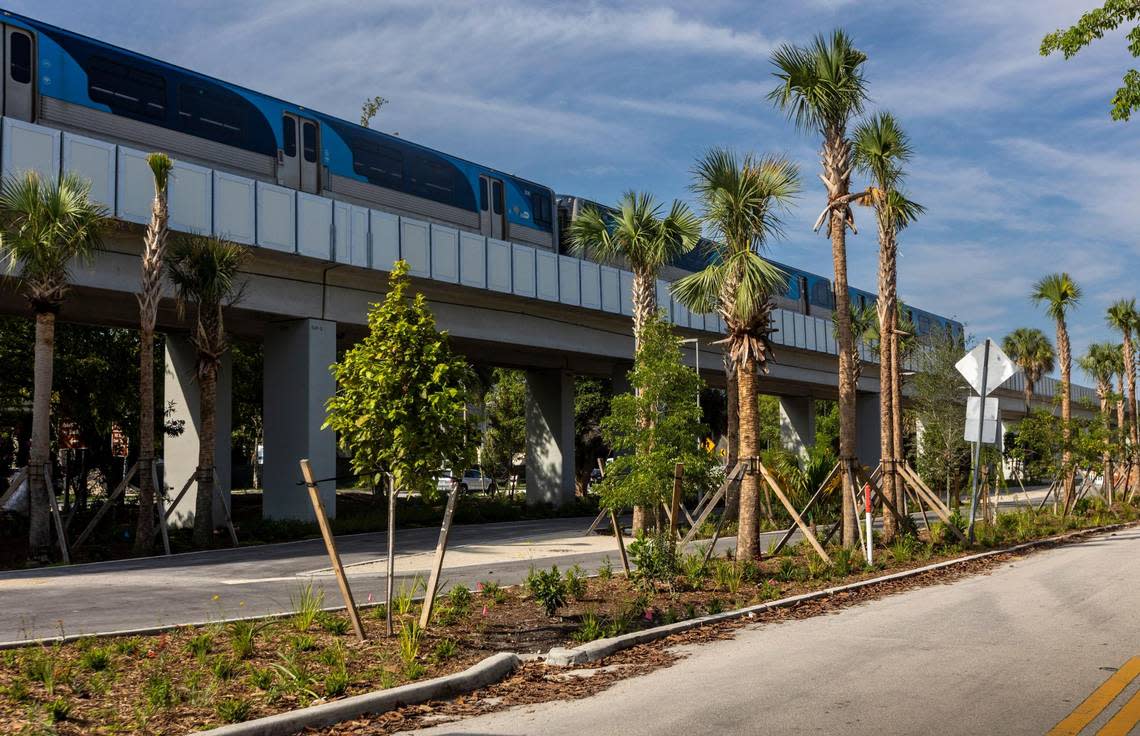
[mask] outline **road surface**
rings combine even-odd
[[[545,736],[711,734],[968,734],[1045,734],[1066,719],[1065,728],[1051,733],[1127,734],[1140,719],[1140,656],[1140,530],[1131,529],[1020,558],[988,574],[895,595],[825,616],[745,628],[731,640],[685,648],[689,656],[673,666],[626,681],[587,699],[523,707],[435,727],[419,733],[492,736],[541,733]]]

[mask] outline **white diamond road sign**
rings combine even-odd
[[[989,341],[989,349],[988,362],[986,368],[986,395],[990,394],[1016,373],[1018,369],[994,341]],[[982,364],[984,359],[986,345],[984,341],[973,349],[957,362],[955,366],[971,386],[975,393],[981,394],[982,376]],[[978,417],[975,413],[975,422]]]

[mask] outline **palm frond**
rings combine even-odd
[[[1034,286],[1030,296],[1033,302],[1037,304],[1044,304],[1047,312],[1054,320],[1060,322],[1064,320],[1067,312],[1078,304],[1082,297],[1082,289],[1068,273],[1062,272],[1048,275],[1039,280]]]
[[[774,73],[780,84],[769,93],[768,98],[779,109],[783,110],[800,130],[821,130],[844,127],[850,118],[861,113],[867,97],[866,86],[862,68],[867,56],[856,48],[851,39],[842,29],[837,29],[828,36],[819,35],[806,47],[787,44],[780,46],[772,55],[771,60],[776,69]]]

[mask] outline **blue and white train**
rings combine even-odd
[[[152,150],[164,150],[181,159],[306,192],[316,193],[555,251],[565,250],[558,233],[587,200],[571,196],[556,197],[551,188],[365,127],[16,14],[0,10],[3,74],[0,86],[0,110],[4,116]],[[780,264],[789,277],[787,290],[778,299],[779,307],[825,317],[835,305],[831,283],[825,277]],[[916,309],[912,313],[920,335],[941,327],[961,336],[962,324]],[[701,248],[674,265],[681,272],[703,268],[708,249]],[[874,295],[852,288],[852,299],[874,300]]]

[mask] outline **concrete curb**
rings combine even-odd
[[[1074,531],[1009,547],[969,555],[879,577],[824,589],[721,613],[696,618],[609,638],[596,640],[571,649],[559,647],[551,649],[545,657],[546,664],[554,666],[570,666],[596,661],[626,649],[705,625],[752,616],[765,611],[793,606],[805,602],[882,583],[911,577],[971,561],[1065,541],[1076,537],[1104,533],[1136,525],[1140,522],[1128,522],[1119,524]]]
[[[381,691],[376,691],[296,710],[198,732],[210,736],[284,736],[297,733],[305,728],[322,728],[367,714],[382,713],[402,706],[416,704],[472,691],[499,681],[515,670],[521,661],[514,653],[498,653],[485,659],[462,672]]]

